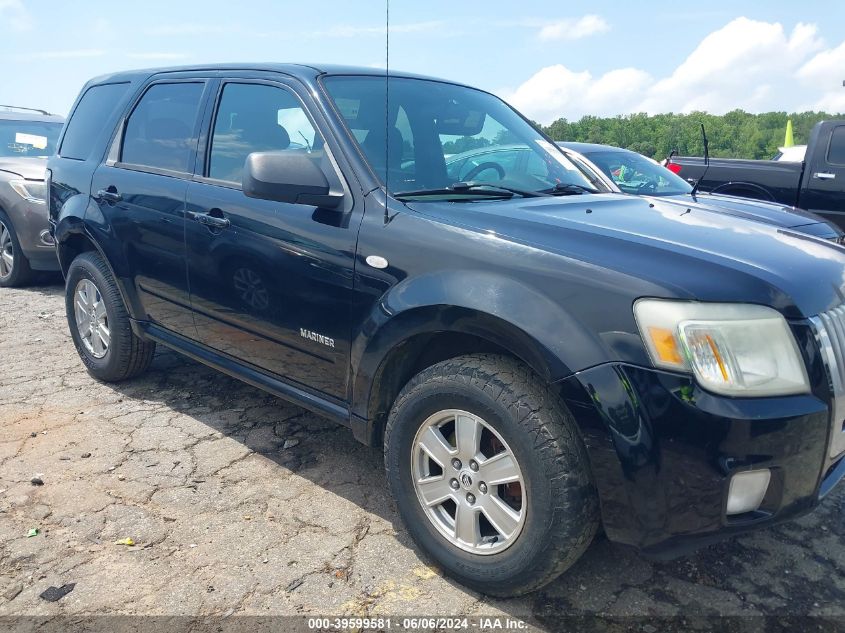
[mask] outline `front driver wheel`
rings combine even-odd
[[[570,567],[590,544],[598,526],[598,505],[585,448],[572,418],[564,406],[530,370],[512,359],[493,355],[472,355],[445,361],[421,372],[402,390],[391,411],[385,431],[385,457],[388,479],[400,512],[411,536],[448,574],[474,589],[496,596],[516,596],[541,587]]]

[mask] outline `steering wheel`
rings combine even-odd
[[[489,162],[489,161],[480,164],[468,172],[463,179],[465,181],[473,181],[479,174],[488,169],[492,169],[496,171],[499,179],[500,180],[504,179],[505,175],[505,171],[502,166],[494,162]]]
[[[653,181],[648,181],[643,184],[639,186],[637,190],[639,194],[643,194],[652,193],[657,190],[657,183]]]

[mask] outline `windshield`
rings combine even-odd
[[[52,122],[17,120],[0,120],[0,157],[46,157],[52,155],[55,151],[57,140],[63,124],[56,122]]]
[[[664,167],[639,154],[629,151],[598,151],[583,154],[608,176],[625,193],[659,196],[677,195],[690,193],[692,187],[683,179]]]
[[[445,200],[455,196],[443,190],[457,183],[472,183],[480,186],[462,190],[460,197],[490,197],[490,191],[478,191],[486,185],[528,193],[548,190],[568,185],[590,191],[596,188],[557,147],[547,141],[529,124],[500,99],[478,90],[437,81],[390,77],[388,91],[385,78],[374,76],[328,76],[323,83],[350,131],[373,169],[392,194],[414,191],[439,192]]]

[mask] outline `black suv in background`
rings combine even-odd
[[[567,569],[589,545],[600,523],[610,540],[663,556],[728,535],[798,516],[814,507],[845,474],[845,305],[845,249],[828,241],[749,219],[649,198],[600,194],[562,151],[499,98],[461,84],[368,69],[293,65],[228,65],[119,73],[90,81],[81,91],[50,167],[50,213],[66,285],[67,316],[74,343],[90,374],[104,381],[125,380],[147,369],[159,343],[350,427],[358,440],[384,449],[387,478],[409,533],[448,573],[484,593],[511,595],[533,590]],[[462,146],[524,145],[529,168],[512,173],[480,164],[455,183],[446,166]]]
[[[47,217],[45,174],[47,156],[54,154],[64,118],[39,110],[0,105],[0,286],[22,286],[32,282],[35,271],[58,271],[59,267]]]

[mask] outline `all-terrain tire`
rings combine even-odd
[[[477,354],[446,360],[422,371],[405,386],[395,401],[386,424],[384,446],[387,477],[401,515],[413,539],[448,574],[466,585],[483,593],[503,597],[523,594],[537,589],[560,575],[580,557],[592,541],[599,525],[598,501],[585,447],[574,420],[564,404],[529,368],[511,358],[489,354]],[[523,528],[512,544],[501,552],[484,555],[466,551],[447,540],[430,520],[417,496],[411,464],[415,438],[423,422],[440,410],[464,410],[482,419],[504,439],[517,461],[523,476],[527,505]]]

